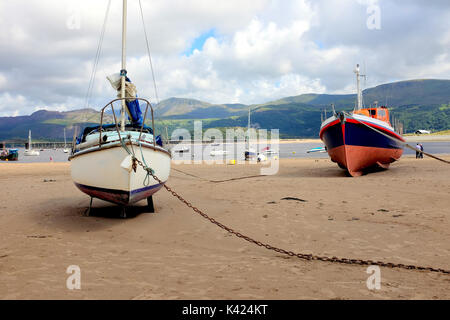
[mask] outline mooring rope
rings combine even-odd
[[[231,181],[247,179],[261,177],[267,176],[265,175],[261,175],[245,176],[233,178],[222,180],[212,180],[201,177],[184,171],[178,169],[172,168],[172,170],[179,172],[188,176],[189,176],[208,182],[215,183],[219,183]]]

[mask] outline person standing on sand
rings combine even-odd
[[[420,150],[423,152],[420,152],[420,158],[423,159],[423,153],[424,149],[422,144],[420,144]]]
[[[420,144],[418,142],[416,145],[416,159],[419,159],[420,157],[420,152],[417,150],[421,150]]]

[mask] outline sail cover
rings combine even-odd
[[[131,81],[128,77],[126,77],[125,88],[126,104],[128,111],[129,118],[133,125],[141,126],[143,122],[142,112],[139,103],[137,99],[137,93],[135,85]],[[108,76],[107,78],[110,82],[113,88],[118,91],[118,97],[121,97],[121,81],[119,73]]]

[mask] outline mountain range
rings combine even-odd
[[[280,137],[285,138],[317,137],[324,110],[331,112],[331,104],[334,104],[336,110],[351,110],[355,107],[356,94],[303,94],[296,96],[288,97],[255,105],[233,104],[214,104],[193,99],[179,98],[172,98],[162,101],[154,107],[155,111],[155,124],[157,133],[165,132],[166,126],[170,134],[175,128],[185,128],[192,131],[194,120],[203,120],[203,129],[214,128],[224,129],[229,128],[247,127],[248,109],[251,108],[251,122],[253,127],[268,129],[280,129]],[[406,132],[424,129],[435,131],[450,129],[450,80],[429,79],[431,80],[413,80],[396,82],[380,85],[363,91],[363,99],[366,106],[376,103],[388,106],[395,118],[403,123]],[[71,137],[76,126],[92,125],[99,122],[100,113],[93,109],[83,109],[64,112],[40,110],[28,116],[6,117],[0,117],[0,141],[7,140],[16,140],[24,141],[28,135],[28,130],[32,130],[33,140],[60,141],[63,137],[63,128],[66,128],[67,136]],[[112,120],[110,114],[105,121]]]

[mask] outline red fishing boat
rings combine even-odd
[[[401,135],[394,130],[389,121],[389,111],[385,106],[365,108],[362,107],[362,94],[360,90],[360,79],[359,64],[355,70],[357,78],[357,96],[358,102],[357,109],[350,113],[344,112],[335,113],[330,117],[321,123],[320,138],[324,143],[327,151],[332,161],[337,163],[341,168],[346,169],[351,176],[361,176],[366,169],[378,166],[387,169],[392,162],[396,161],[402,156],[404,143],[405,141]]]

